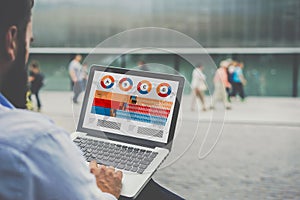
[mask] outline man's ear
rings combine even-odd
[[[11,61],[11,62],[15,60],[17,51],[17,27],[15,26],[10,26],[6,33],[5,42],[5,50],[6,50],[9,61]]]

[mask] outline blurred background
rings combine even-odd
[[[218,66],[220,61],[227,58],[231,58],[244,62],[245,66],[244,73],[248,83],[245,88],[246,94],[250,96],[275,96],[298,97],[300,93],[300,72],[299,68],[300,62],[300,0],[213,0],[145,0],[141,1],[123,0],[103,0],[99,1],[93,0],[36,0],[33,17],[34,25],[33,29],[35,39],[33,45],[31,58],[40,62],[42,70],[46,77],[46,85],[43,90],[69,90],[69,80],[67,68],[71,57],[74,53],[79,53],[85,56],[100,43],[111,36],[130,29],[145,27],[159,27],[172,29],[183,33],[195,40],[205,48]],[[135,67],[139,60],[143,60],[147,63],[158,61],[174,68],[186,77],[190,82],[192,75],[193,66],[180,57],[166,54],[155,54],[132,54],[116,60],[113,64],[118,67],[125,67],[130,68]],[[209,79],[214,75],[211,66],[206,66],[205,71]],[[177,46],[175,41],[167,44],[174,48],[189,48],[189,46]],[[200,55],[185,51],[191,57]],[[165,38],[154,38],[163,42]],[[135,40],[148,40],[142,37]],[[184,93],[190,93],[188,87]]]
[[[245,88],[246,95],[251,97],[242,102],[237,98],[232,100],[232,110],[226,112],[223,105],[216,105],[216,109],[203,112],[199,105],[196,111],[191,110],[192,95],[190,85],[186,84],[172,151],[162,168],[158,170],[154,177],[159,183],[187,199],[229,200],[234,199],[273,199],[278,200],[287,199],[300,200],[300,194],[300,97],[300,0],[83,0],[36,0],[33,12],[33,23],[34,41],[32,45],[30,59],[39,61],[42,72],[46,78],[42,93],[43,113],[50,116],[56,123],[70,132],[74,131],[77,125],[76,120],[80,112],[80,104],[71,104],[70,78],[68,72],[68,65],[74,54],[81,54],[87,65],[95,64],[107,64],[108,60],[115,67],[136,68],[138,61],[142,60],[146,63],[159,63],[157,71],[166,72],[167,66],[184,75],[187,81],[191,82],[194,66],[186,60],[193,60],[195,64],[203,63],[209,89],[213,92],[213,75],[221,60],[230,58],[244,63],[243,72],[247,81]],[[175,30],[193,39],[193,42],[182,42],[172,35],[160,34],[153,29],[136,36],[119,40],[119,44],[103,45],[102,41],[129,30],[144,27],[157,27]],[[177,49],[180,55],[161,51],[136,51],[120,56],[120,49],[126,47],[139,47],[140,43],[158,44],[167,48]],[[200,154],[206,153],[218,139],[220,139],[213,151],[204,159],[200,159]],[[93,55],[88,54],[102,42],[102,46]],[[208,92],[205,99],[208,107],[211,99]],[[201,46],[203,46],[214,62],[208,59]],[[202,45],[195,48],[194,41]],[[203,144],[203,151],[199,149]]]

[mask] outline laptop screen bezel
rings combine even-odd
[[[87,88],[85,93],[78,124],[77,129],[78,132],[83,132],[90,136],[98,137],[128,143],[153,148],[158,147],[170,149],[171,148],[174,137],[176,125],[182,96],[184,84],[184,77],[177,75],[164,74],[160,73],[156,73],[145,71],[141,71],[122,68],[111,67],[111,66],[106,67],[98,65],[91,65],[88,81],[86,88]],[[95,71],[109,72],[137,76],[153,78],[165,80],[176,81],[178,82],[178,88],[176,96],[173,115],[171,121],[167,143],[165,143],[136,138],[129,136],[125,136],[117,134],[111,132],[107,132],[96,130],[91,129],[83,127],[83,123],[91,90],[90,90],[92,82],[94,77]]]

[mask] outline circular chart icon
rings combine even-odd
[[[115,80],[114,79],[111,75],[107,75],[103,77],[102,76],[101,83],[100,81],[102,87],[106,89],[110,89],[114,84]]]
[[[170,95],[172,91],[172,90],[171,86],[167,83],[161,83],[161,85],[160,83],[156,89],[157,94],[161,97],[166,97]]]
[[[130,91],[128,90],[132,89],[133,85],[133,81],[129,78],[122,78],[119,82],[119,86],[122,91]]]
[[[137,86],[137,91],[138,89],[139,93],[143,94],[147,94],[151,91],[152,87],[152,85],[149,81],[145,80],[141,81],[140,81]]]

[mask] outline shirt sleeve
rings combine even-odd
[[[60,199],[76,199],[83,200],[81,199],[117,200],[114,196],[103,192],[97,187],[95,178],[90,172],[89,168],[84,159],[80,151],[71,140],[68,134],[62,131],[54,130],[53,134],[49,134],[47,138],[42,138],[40,142],[32,149],[38,157],[36,157],[37,159],[46,158],[36,162],[37,163],[45,163],[44,165],[39,167],[47,177],[51,177],[51,184],[46,184],[43,191],[47,190],[47,188],[53,186],[53,183],[56,183],[52,191],[59,191],[63,198]],[[52,163],[55,163],[56,166],[53,166]],[[45,156],[39,155],[44,154]]]
[[[105,199],[110,200],[117,200],[116,197],[109,193],[103,193],[103,197],[104,195]]]
[[[31,176],[32,187],[29,190],[34,198],[27,198],[36,200],[41,199],[48,200],[53,199],[76,200],[117,200],[114,196],[103,192],[97,187],[95,177],[89,172],[89,168],[86,163],[80,151],[71,140],[68,134],[61,130],[56,128],[52,129],[48,134],[41,136],[26,153],[27,158],[26,163],[28,169]]]
[[[1,176],[0,183],[0,199],[10,200],[21,199],[26,199],[31,200],[33,199],[29,193],[31,186],[31,181],[30,174],[27,173],[28,171],[27,167],[22,158],[25,157],[12,147],[0,144],[0,178]]]

